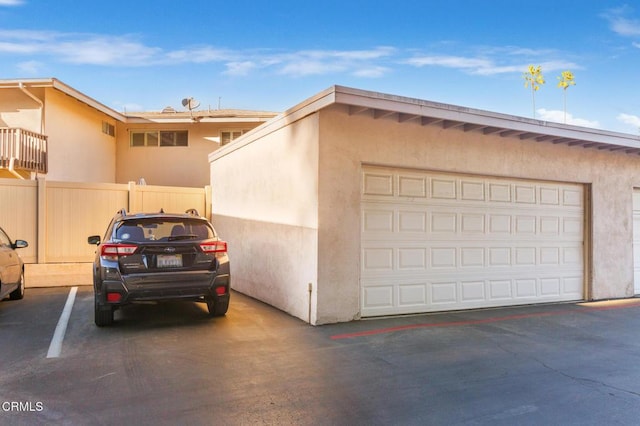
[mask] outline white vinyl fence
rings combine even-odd
[[[95,247],[87,244],[88,235],[102,235],[110,220],[117,211],[124,208],[131,212],[155,211],[182,212],[191,208],[197,209],[201,216],[211,218],[211,205],[210,188],[187,188],[138,185],[134,183],[124,184],[99,184],[60,182],[50,182],[43,179],[35,180],[0,179],[0,225],[13,240],[20,239],[28,241],[29,247],[20,250],[20,255],[27,264],[56,264],[93,262]]]

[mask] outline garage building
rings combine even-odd
[[[368,317],[553,302],[631,297],[640,291],[640,254],[633,247],[640,247],[640,159],[640,140],[637,136],[547,122],[385,94],[334,86],[290,109],[210,155],[213,221],[218,231],[228,242],[233,264],[233,288],[316,325]]]

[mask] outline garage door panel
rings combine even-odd
[[[381,271],[393,271],[394,267],[394,250],[391,248],[368,248],[363,251],[363,265],[364,271],[373,271],[377,273]]]
[[[489,280],[489,297],[493,300],[498,301],[511,299],[513,296],[512,288],[513,284],[511,280]]]
[[[480,180],[469,180],[463,179],[460,184],[461,188],[461,200],[485,201],[485,183]]]
[[[450,304],[454,304],[458,302],[457,293],[457,282],[437,282],[430,285],[431,291],[431,303],[434,305]]]
[[[578,208],[583,209],[583,191],[575,189],[563,189],[563,206],[573,206]]]
[[[380,173],[365,173],[363,178],[364,188],[363,193],[366,195],[393,196],[393,174],[389,173],[382,174]]]
[[[573,295],[577,298],[582,297],[583,291],[583,280],[582,276],[576,276],[574,277],[565,277],[563,280],[563,294],[568,295]]]
[[[405,247],[401,248],[398,248],[398,270],[408,270],[415,271],[413,270],[425,271],[427,266],[427,249],[423,247]]]
[[[412,307],[423,307],[427,305],[427,285],[424,283],[419,283],[415,284],[402,284],[398,286],[399,295],[398,300],[399,307],[405,308]]]
[[[412,273],[416,272],[436,274],[440,272],[452,273],[503,274],[506,268],[517,274],[526,271],[537,274],[542,273],[551,266],[559,273],[566,269],[572,273],[582,268],[582,247],[570,244],[551,246],[502,246],[499,241],[496,246],[481,246],[481,242],[468,242],[464,245],[458,246],[447,243],[437,243],[417,245],[413,240],[392,247],[381,243],[368,242],[362,250],[361,273],[364,278],[377,276],[386,271],[392,274]]]
[[[398,232],[405,233],[418,233],[423,234],[427,232],[427,213],[423,211],[413,211],[403,210],[398,212]]]
[[[515,298],[522,298],[533,299],[538,295],[536,282],[536,278],[529,278],[525,279],[515,279]]]
[[[364,289],[363,298],[364,306],[372,310],[385,310],[391,309],[395,306],[393,294],[395,290],[395,285],[370,285]]]
[[[460,285],[461,292],[461,301],[464,302],[484,301],[487,299],[485,291],[485,281],[462,281]]]
[[[420,176],[414,176],[398,175],[398,194],[400,197],[423,198],[427,198],[427,178]]]
[[[361,236],[362,258],[361,279],[363,316],[424,312],[448,309],[460,309],[553,301],[579,300],[583,298],[583,198],[583,186],[574,184],[532,182],[391,169],[365,168],[361,207],[363,224]]]
[[[505,183],[500,183],[492,182],[488,184],[489,201],[499,203],[510,203],[512,200],[512,185]]]
[[[383,232],[392,233],[394,230],[394,220],[395,214],[393,210],[365,210],[363,213],[363,218],[362,222],[363,226],[363,232],[367,233],[378,232]]]
[[[561,278],[549,278],[547,279],[540,279],[540,296],[560,296],[561,292]]]

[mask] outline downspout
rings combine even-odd
[[[29,97],[33,100],[40,105],[40,114],[41,120],[40,134],[44,134],[44,103],[38,98],[26,89],[23,83],[24,82],[19,82],[18,85],[19,89]]]

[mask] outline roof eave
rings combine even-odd
[[[110,108],[90,97],[69,86],[55,78],[43,78],[41,79],[24,79],[0,80],[0,88],[18,88],[21,86],[25,88],[52,88],[72,97],[94,109],[105,114],[118,121],[125,121],[126,117],[122,114]]]
[[[572,146],[593,147],[600,149],[623,147],[633,151],[640,150],[640,137],[628,134],[538,120],[445,104],[366,91],[340,86],[334,86],[335,94],[335,103],[349,106],[352,114],[370,114],[375,118],[395,119],[399,122],[420,119],[423,125],[439,125],[445,128],[458,128],[464,131],[475,131],[485,133],[497,133],[503,136],[515,136],[522,140],[531,139],[556,143],[566,143]]]

